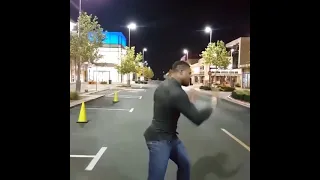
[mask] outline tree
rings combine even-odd
[[[140,62],[142,61],[143,57],[142,53],[140,52],[138,53],[137,53],[135,57],[135,61],[137,66],[140,66]]]
[[[135,47],[126,47],[125,50],[126,50],[126,54],[122,57],[120,65],[117,65],[116,68],[120,74],[127,74],[127,85],[130,86],[130,73],[137,73],[139,70],[139,62],[141,62],[142,58],[142,53],[140,52],[136,54],[135,53]]]
[[[101,56],[99,55],[98,48],[103,46],[102,42],[105,37],[103,33],[103,30],[97,20],[99,18],[87,14],[86,12],[82,12],[78,18],[78,30],[79,30],[78,34],[72,34],[70,42],[70,56],[74,58],[77,68],[76,91],[80,93],[81,87],[80,75],[81,67],[84,62],[95,63]]]
[[[144,77],[148,79],[150,79],[154,77],[154,75],[153,70],[149,67],[145,67],[144,70]]]
[[[142,66],[138,66],[136,67],[137,77],[139,77],[143,76],[144,67]]]
[[[209,43],[204,52],[203,50],[200,56],[201,57],[204,59],[204,64],[211,66],[213,65],[214,66],[218,69],[226,69],[227,67],[230,63],[229,57],[224,43],[223,41],[217,41],[217,43]],[[211,86],[211,78],[209,75],[209,86]],[[214,75],[215,77],[215,74]]]
[[[137,53],[135,58],[136,66],[136,80],[138,80],[138,77],[141,76],[141,72],[143,68],[143,62],[142,64],[143,56],[141,52],[140,52],[138,53]]]

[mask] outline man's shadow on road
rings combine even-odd
[[[213,156],[206,156],[202,157],[192,166],[191,171],[191,180],[204,180],[206,176],[207,175],[211,173],[215,175],[220,178],[226,178],[231,177],[237,174],[242,165],[242,164],[239,165],[234,169],[229,170],[224,168],[224,164],[225,164],[228,157],[228,155],[224,153],[219,152],[217,155]]]
[[[133,178],[120,171],[119,170],[117,167],[107,167],[109,168],[102,167],[98,168],[98,166],[95,170],[94,175],[92,172],[88,178],[88,179],[93,180],[102,180],[106,179],[115,180],[137,180]]]

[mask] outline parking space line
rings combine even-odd
[[[108,94],[105,96],[110,96],[114,95],[114,91],[113,93]],[[117,90],[119,91],[115,91],[119,93],[121,90]]]
[[[130,112],[133,112],[134,108],[132,108],[128,111]]]
[[[116,109],[102,108],[86,108],[86,110],[100,110],[113,111],[129,111],[132,109]]]
[[[127,91],[136,93],[139,92],[146,92],[146,90],[144,89],[123,89],[123,91]]]
[[[137,96],[123,95],[118,95],[118,98],[122,98],[135,99],[139,99],[140,97],[141,96]],[[108,98],[113,98],[113,96],[105,96]]]
[[[94,155],[70,155],[70,158],[93,158],[96,156]]]
[[[250,152],[250,147],[248,146],[244,143],[229,132],[226,130],[222,128],[220,129],[224,132],[234,140],[237,142],[246,149]]]
[[[106,96],[111,96],[115,94],[113,93],[111,93]]]
[[[87,166],[85,170],[87,171],[91,171],[94,167],[105,151],[106,151],[107,147],[102,147],[91,161],[88,166]]]
[[[139,99],[142,99],[142,96],[140,96]]]

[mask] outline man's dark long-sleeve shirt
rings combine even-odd
[[[177,137],[175,136],[179,133],[176,132],[177,127],[177,123],[181,113],[184,115],[196,125],[200,125],[204,121],[210,116],[212,112],[212,108],[209,107],[199,111],[195,107],[190,101],[187,94],[181,87],[180,83],[172,78],[171,79],[167,79],[158,86],[154,93],[154,114],[152,122],[150,126],[145,130],[144,136],[147,141],[170,140]]]

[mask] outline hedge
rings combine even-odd
[[[77,92],[70,92],[70,100],[78,100],[79,98],[79,96]]]
[[[148,84],[148,81],[144,80],[146,81],[141,81],[139,80],[134,82],[137,84]]]
[[[242,90],[236,90],[232,92],[231,97],[235,99],[243,101],[251,103],[250,102],[250,91]]]
[[[223,86],[219,86],[219,90],[221,91],[228,92],[232,92],[236,89],[233,87]]]
[[[206,86],[200,86],[199,89],[205,90],[209,90],[207,91],[212,90],[211,87],[207,86]]]
[[[234,91],[235,89],[236,88],[225,86],[218,86],[219,91],[230,92]],[[200,88],[198,89],[206,90],[210,91],[208,90],[213,90],[211,87],[207,86],[200,86]]]

